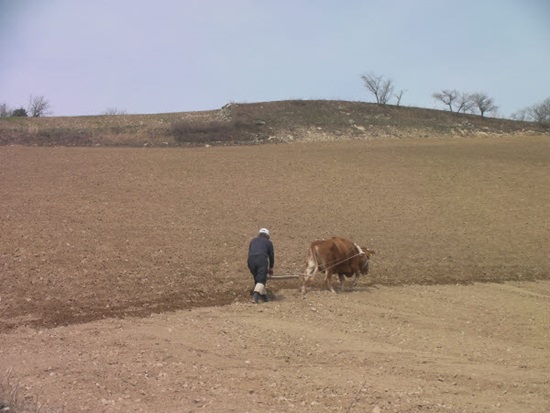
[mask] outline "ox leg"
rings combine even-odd
[[[345,276],[342,274],[338,274],[340,285],[340,292],[343,292],[344,290]]]
[[[336,292],[333,287],[331,282],[332,272],[329,270],[328,269],[325,273],[325,282],[327,289],[329,289],[331,292],[336,293]]]
[[[359,277],[360,275],[356,273],[354,275],[354,280],[352,284],[352,287],[355,287],[357,284],[359,280]]]

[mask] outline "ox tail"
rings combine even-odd
[[[319,267],[317,246],[316,245],[309,248],[306,264],[306,271],[305,275],[311,275],[316,273]],[[312,274],[309,273],[312,272]]]
[[[306,268],[302,276],[303,283],[302,286],[302,292],[304,299],[307,290],[307,286],[311,281],[315,275],[318,269],[318,259],[317,246],[310,246],[307,256],[306,263]]]

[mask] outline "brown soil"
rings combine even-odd
[[[550,143],[545,136],[495,138],[358,141],[242,147],[175,149],[42,148],[0,147],[0,373],[10,368],[21,384],[22,393],[64,411],[167,411],[225,411],[538,412],[550,410],[549,383],[550,354],[547,348],[550,320],[550,265],[548,257],[550,186]],[[303,300],[298,293],[299,281],[271,282],[273,302],[256,306],[247,303],[252,280],[245,267],[247,242],[262,225],[271,229],[276,249],[278,275],[302,272],[305,250],[310,240],[336,235],[347,236],[376,250],[369,277],[351,292],[334,295],[320,289],[321,283]]]

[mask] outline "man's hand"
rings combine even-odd
[[[271,269],[268,269],[268,275],[273,275],[273,268],[269,268]]]

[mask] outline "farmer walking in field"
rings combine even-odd
[[[274,259],[274,249],[272,241],[270,239],[269,230],[265,228],[261,228],[256,238],[252,239],[249,245],[248,262],[248,267],[254,279],[255,286],[252,299],[252,302],[258,304],[260,296],[264,302],[269,301],[266,290],[267,274],[273,275]]]

